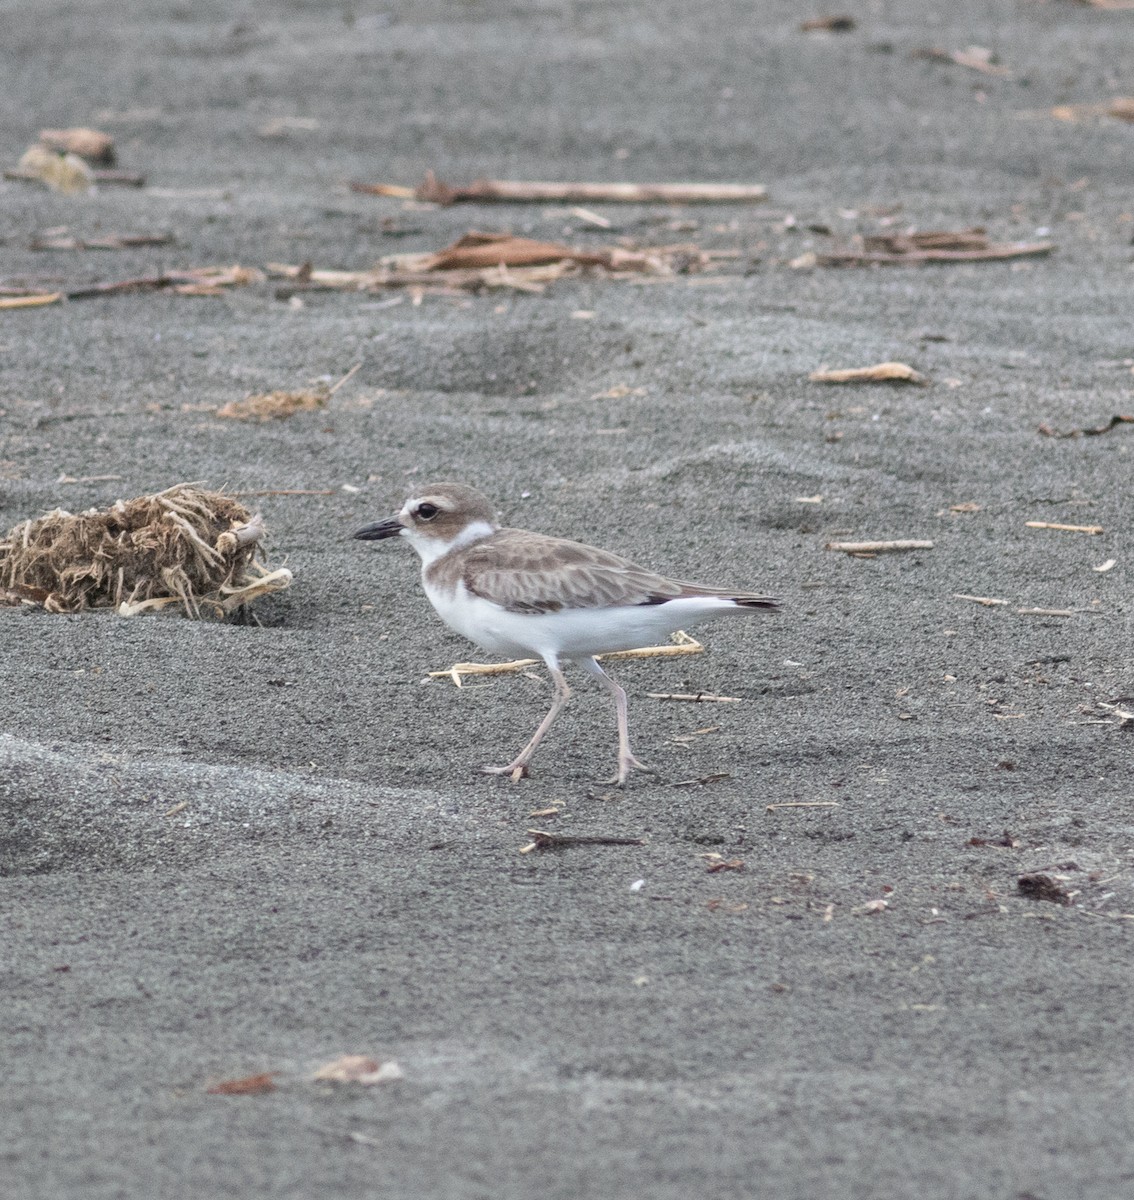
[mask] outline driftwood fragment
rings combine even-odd
[[[825,545],[826,550],[837,551],[852,555],[869,555],[931,549],[935,546],[932,540],[905,539],[903,540],[847,542],[830,542]]]
[[[1093,535],[1100,535],[1105,532],[1104,527],[1096,525],[1079,525],[1040,521],[1026,521],[1025,526],[1029,528],[1082,533]]]
[[[621,203],[751,203],[767,199],[767,188],[761,185],[726,183],[653,183],[530,182],[480,179],[466,186],[452,186],[440,180],[430,171],[416,190],[396,185],[351,182],[351,189],[358,192],[451,205],[460,202],[492,202],[584,204],[610,202]]]
[[[65,297],[62,292],[52,292],[50,293],[33,293],[24,295],[0,297],[0,310],[43,306],[59,302]]]
[[[930,382],[926,377],[907,364],[898,362],[885,362],[868,367],[841,369],[822,369],[811,372],[808,377],[809,381],[836,384],[881,382],[892,383],[907,383],[925,386]]]

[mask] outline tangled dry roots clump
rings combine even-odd
[[[186,482],[154,495],[118,501],[109,509],[74,514],[58,509],[15,526],[0,542],[0,589],[7,589],[9,601],[32,601],[55,613],[72,613],[90,608],[113,607],[125,617],[176,603],[191,618],[207,614],[222,617],[261,595],[288,587],[293,576],[286,568],[271,570],[263,562],[259,543],[265,532],[263,521],[230,496]]]

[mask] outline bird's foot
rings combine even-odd
[[[624,755],[620,755],[617,774],[607,781],[620,787],[625,786],[632,769],[636,768],[656,776],[658,771],[639,760],[632,754],[628,752]]]
[[[505,766],[498,766],[485,765],[481,767],[482,773],[510,776],[513,783],[517,783],[523,778],[527,777],[529,773],[527,762],[518,760]]]

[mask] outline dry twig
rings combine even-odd
[[[523,659],[495,664],[486,664],[467,662],[456,663],[448,669],[429,672],[427,678],[450,678],[457,687],[463,686],[462,679],[466,676],[487,676],[520,673],[540,662],[536,659]],[[663,657],[703,652],[704,646],[682,630],[671,635],[671,644],[613,652],[596,656],[601,662],[613,659]]]
[[[1100,436],[1123,424],[1134,424],[1134,415],[1128,414],[1115,414],[1104,425],[1077,429],[1064,432],[1058,432],[1045,422],[1038,427],[1038,432],[1045,436],[1060,439],[1084,436]]]
[[[1025,526],[1029,528],[1084,533],[1091,535],[1102,535],[1105,531],[1103,527],[1095,525],[1079,525],[1039,521],[1026,521]]]
[[[583,204],[609,202],[626,203],[747,203],[763,201],[767,198],[767,189],[760,185],[700,183],[590,183],[528,182],[481,179],[465,186],[451,186],[441,181],[430,171],[416,189],[384,184],[350,183],[351,189],[357,192],[403,198],[409,198],[446,205],[462,202],[502,202]]]
[[[848,542],[830,542],[825,545],[824,549],[860,556],[897,552],[932,549],[935,543],[930,540],[907,539],[903,540]]]
[[[932,231],[871,235],[854,239],[849,246],[815,253],[815,265],[827,266],[899,265],[943,264],[957,262],[995,261],[1025,257],[1046,256],[1054,251],[1056,245],[1051,241],[995,243],[991,241],[981,227],[961,231]]]
[[[581,835],[559,834],[544,830],[530,829],[526,833],[534,840],[520,849],[519,853],[526,854],[538,849],[561,848],[583,845],[606,845],[629,846],[647,844],[645,838],[598,835]]]

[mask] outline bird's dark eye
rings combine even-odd
[[[429,521],[435,518],[438,514],[440,510],[436,505],[428,502],[424,502],[418,506],[416,514],[422,520]]]

